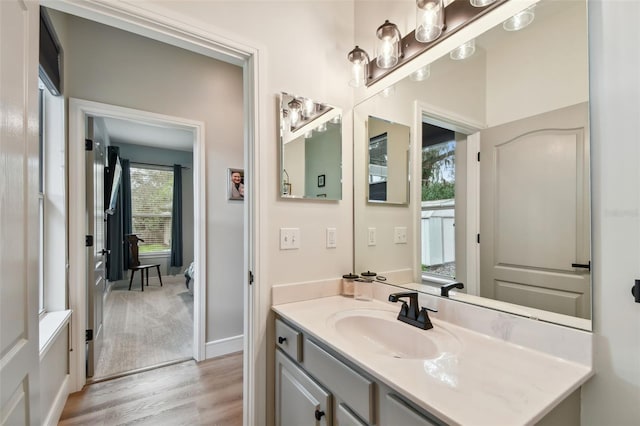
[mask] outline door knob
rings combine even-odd
[[[631,290],[632,295],[635,297],[635,301],[636,303],[640,303],[640,280],[635,280],[635,283]]]
[[[103,249],[100,251],[101,255],[103,255],[110,254],[110,250]]]

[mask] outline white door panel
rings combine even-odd
[[[2,173],[0,180],[0,267],[4,274],[0,282],[0,422],[7,425],[40,423],[37,393],[39,385],[38,298],[38,248],[39,244],[38,203],[38,25],[39,16],[38,4],[32,1],[4,0],[0,3],[0,167]]]
[[[586,264],[590,263],[588,119],[587,104],[580,104],[481,131],[481,245],[481,295],[503,301],[583,318],[590,318],[590,274],[588,270],[576,268],[572,264]]]

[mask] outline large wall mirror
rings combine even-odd
[[[308,98],[284,93],[280,94],[280,112],[281,198],[292,198],[330,200],[342,200],[342,118],[340,109]]]
[[[450,292],[450,298],[578,328],[591,330],[591,288],[588,54],[586,1],[541,0],[531,9],[536,19],[518,32],[501,23],[475,38],[475,52],[468,58],[456,61],[448,54],[430,63],[426,79],[411,75],[354,107],[354,271],[373,271],[386,276],[389,283],[438,295],[443,283],[462,282],[465,288]],[[409,208],[373,204],[367,201],[367,174],[370,139],[366,130],[371,117],[411,128]],[[405,231],[407,239],[396,238]]]

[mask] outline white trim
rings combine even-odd
[[[70,393],[69,391],[70,381],[70,375],[66,375],[63,380],[61,385],[54,399],[53,403],[42,424],[44,426],[56,426],[59,422],[61,416],[66,403],[67,398]]]
[[[213,358],[229,354],[242,351],[244,347],[244,342],[243,335],[239,335],[237,336],[229,337],[206,343],[206,359]]]
[[[70,310],[63,310],[65,311],[47,312],[40,316],[39,323],[39,358],[41,362],[48,351],[59,334],[64,330],[66,325],[70,322],[72,311]]]
[[[204,122],[78,99],[69,98],[69,182],[75,182],[75,190],[69,192],[69,223],[74,225],[69,228],[69,280],[70,306],[77,314],[72,317],[70,373],[72,392],[81,390],[86,382],[84,341],[84,331],[86,327],[86,304],[87,290],[85,285],[86,273],[87,252],[84,241],[86,195],[85,190],[85,152],[84,148],[85,128],[85,116],[96,116],[123,119],[151,124],[183,128],[194,132],[194,213],[200,218],[206,218],[206,182],[202,166],[205,155]],[[204,334],[206,315],[204,300],[206,296],[205,284],[207,280],[196,280],[194,287],[194,358],[198,361],[204,359]],[[197,276],[206,276],[206,263],[198,260],[206,258],[206,238],[206,222],[202,219],[195,226],[198,231],[194,233],[194,256],[197,267]]]
[[[467,294],[479,296],[480,292],[479,282],[480,280],[480,246],[477,242],[477,236],[480,232],[480,162],[477,161],[477,156],[480,151],[480,131],[467,136],[467,184],[466,189],[467,207],[466,228],[467,232],[466,245],[467,261],[466,268],[467,274],[465,286]]]

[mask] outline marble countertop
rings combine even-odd
[[[460,343],[453,351],[441,353],[434,359],[400,359],[371,353],[340,335],[332,325],[330,319],[341,312],[353,309],[377,309],[398,312],[399,305],[377,300],[362,301],[340,295],[272,306],[274,311],[309,335],[313,336],[380,381],[447,423],[465,425],[521,425],[534,424],[579,387],[593,374],[591,367],[488,336],[432,317],[434,329],[442,329],[454,335]],[[434,330],[419,331],[428,334]]]

